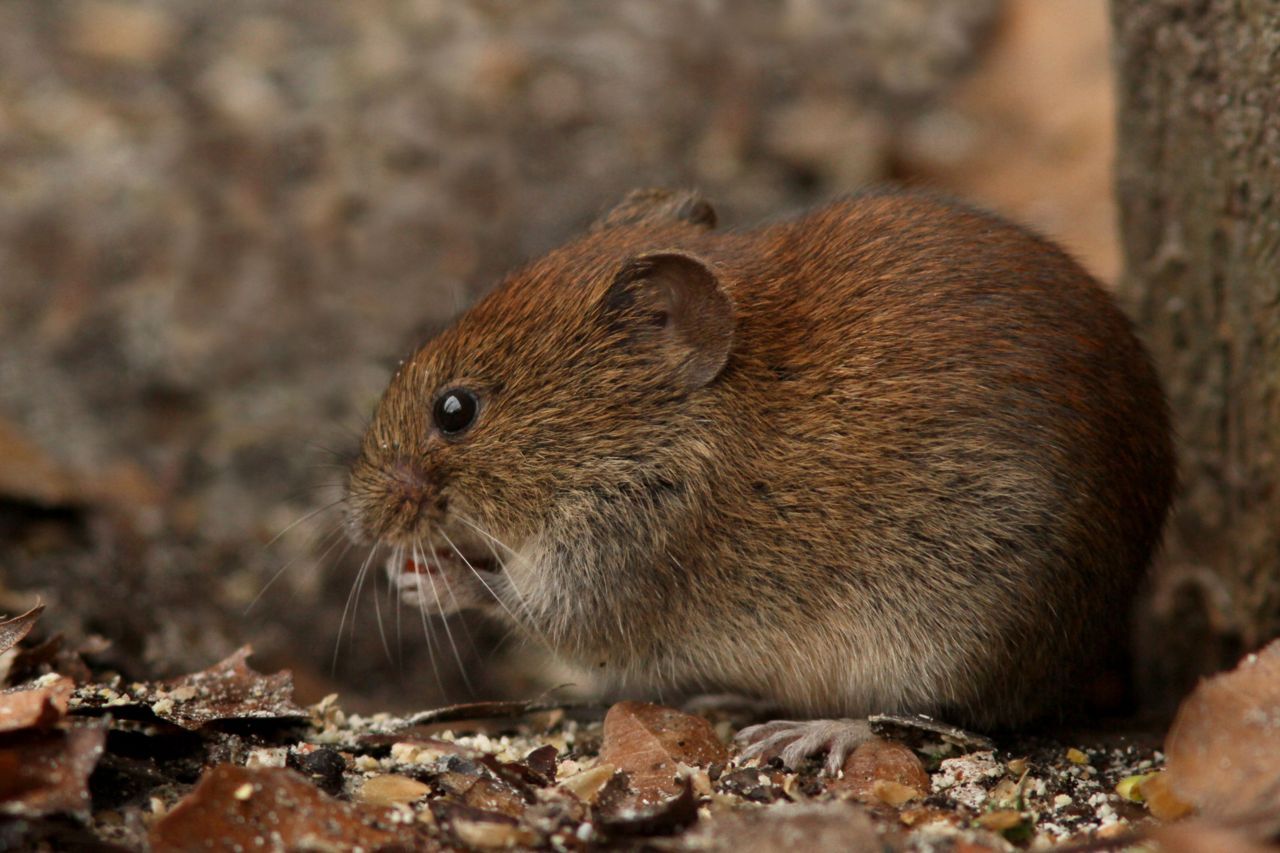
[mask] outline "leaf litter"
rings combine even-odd
[[[896,722],[849,756],[837,778],[823,776],[819,759],[792,773],[775,762],[740,764],[729,745],[734,729],[751,721],[712,707],[702,716],[650,703],[619,702],[606,710],[570,702],[471,703],[403,717],[346,714],[334,696],[305,709],[294,702],[290,673],[261,674],[249,667],[247,647],[202,672],[164,681],[128,682],[93,668],[49,640],[18,647],[39,617],[38,609],[0,623],[0,641],[8,660],[27,653],[27,666],[6,668],[0,687],[0,849],[224,850],[352,850],[646,849],[661,850],[916,850],[1117,849],[1140,842],[1167,850],[1272,849],[1280,830],[1280,643],[1249,657],[1236,670],[1205,681],[1183,705],[1161,751],[1155,737],[972,740],[947,727]]]

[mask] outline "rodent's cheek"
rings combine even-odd
[[[378,497],[375,478],[371,476],[369,471],[359,466],[352,472],[345,497],[346,513],[344,525],[349,539],[357,544],[370,544],[378,540],[381,536],[382,525],[379,520],[382,515],[382,502]]]

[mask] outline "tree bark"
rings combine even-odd
[[[1112,10],[1118,73],[1119,131],[1117,189],[1126,272],[1120,288],[1165,379],[1178,432],[1182,489],[1140,626],[1139,645],[1145,692],[1158,700],[1174,698],[1196,675],[1231,664],[1238,654],[1280,634],[1280,3],[1275,0],[1113,0]]]

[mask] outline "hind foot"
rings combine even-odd
[[[743,747],[739,761],[757,760],[765,761],[778,756],[788,769],[796,770],[808,757],[827,752],[824,773],[833,776],[837,775],[849,754],[860,745],[875,737],[869,723],[862,719],[822,719],[806,721],[794,721],[780,720],[744,728],[735,737],[735,741]]]

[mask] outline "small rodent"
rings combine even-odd
[[[914,192],[872,192],[759,228],[719,232],[711,205],[691,192],[635,191],[581,236],[517,271],[400,366],[374,413],[348,484],[349,527],[355,539],[392,545],[392,565],[422,604],[440,612],[480,606],[515,622],[566,659],[628,684],[734,692],[768,700],[807,717],[921,712],[983,730],[1025,723],[1057,707],[1125,624],[1129,604],[1160,536],[1176,477],[1166,399],[1131,325],[1096,281],[1054,244],[996,217]]]

